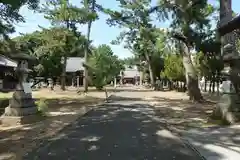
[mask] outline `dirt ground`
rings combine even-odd
[[[60,130],[69,124],[74,121],[81,115],[85,113],[92,108],[93,105],[103,102],[107,95],[103,92],[89,92],[87,95],[83,94],[78,94],[74,91],[67,91],[63,92],[59,91],[50,91],[47,89],[42,90],[33,92],[33,97],[43,99],[47,101],[48,107],[47,116],[43,118],[43,120],[34,124],[22,125],[8,127],[0,125],[0,160],[22,159],[20,158],[29,151],[35,146],[41,145],[42,142],[55,134]],[[3,95],[8,98],[12,93],[8,93],[9,95]]]
[[[92,89],[86,96],[82,91],[80,94],[76,94],[76,90],[69,90],[64,92],[56,90],[51,92],[48,88],[42,90],[33,92],[33,98],[44,98],[49,104],[48,115],[46,119],[40,122],[33,124],[21,126],[7,127],[0,127],[0,160],[21,159],[21,157],[29,151],[35,146],[39,146],[42,142],[55,134],[60,130],[78,118],[82,114],[86,113],[90,108],[86,104],[95,104],[100,103],[106,99],[106,92],[99,92]],[[212,101],[201,104],[193,103],[188,100],[188,96],[184,93],[174,92],[161,92],[137,89],[133,90],[128,88],[118,88],[116,91],[112,88],[108,88],[108,96],[114,92],[121,97],[127,97],[127,99],[148,101],[156,109],[158,116],[162,121],[166,121],[171,125],[180,130],[185,130],[196,127],[203,127],[211,125],[208,120],[211,113],[219,96],[205,95],[206,99]],[[9,97],[10,93],[8,95],[4,95],[5,97]]]
[[[216,121],[214,122],[209,118],[220,96],[216,95],[205,94],[203,95],[206,101],[207,102],[201,103],[195,103],[189,100],[189,98],[186,93],[171,91],[160,92],[156,91],[144,90],[138,90],[133,94],[127,91],[117,94],[117,98],[129,100],[143,101],[141,100],[147,101],[150,105],[154,107],[157,112],[158,116],[163,122],[167,122],[171,125],[179,129],[186,130],[192,128],[201,127],[206,127],[218,125],[220,123]]]
[[[187,130],[193,128],[200,128],[214,126],[219,125],[219,121],[213,121],[209,118],[216,105],[220,97],[219,95],[213,94],[212,95],[208,94],[203,94],[204,98],[207,102],[199,103],[195,103],[189,100],[188,96],[184,93],[168,92],[164,92],[156,95],[152,95],[150,99],[150,104],[152,104],[158,112],[157,112],[159,116],[162,120],[166,121],[171,125],[180,130]]]

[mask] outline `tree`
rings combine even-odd
[[[15,29],[13,25],[14,24],[21,22],[24,22],[24,17],[19,14],[19,9],[23,6],[27,5],[28,7],[29,8],[35,10],[38,8],[39,0],[10,0],[12,1],[7,0],[3,0],[1,1],[0,16],[1,17],[0,24],[0,48],[0,53],[8,55],[9,54],[15,53],[17,52],[15,49],[15,45],[8,36],[8,34],[15,32]]]
[[[133,57],[124,58],[123,61],[125,65],[131,67],[136,65],[139,64],[138,59],[137,58],[133,56]]]
[[[48,78],[59,77],[62,71],[63,66],[61,63],[61,57],[65,55],[69,57],[74,56],[84,57],[83,53],[85,46],[86,40],[85,36],[81,35],[76,36],[74,32],[62,27],[55,27],[48,29],[42,28],[42,31],[36,31],[32,33],[28,34],[22,35],[13,39],[16,44],[17,49],[23,52],[28,54],[33,55],[38,59],[39,63],[34,68],[34,75],[43,77]],[[69,41],[68,47],[72,49],[70,51],[66,46],[65,37],[68,37]]]
[[[89,49],[90,39],[91,28],[93,19],[89,19],[87,25],[87,41],[84,52],[84,59],[87,64],[88,58],[88,56],[89,52],[88,54]],[[96,13],[95,11],[95,5],[96,1],[94,0],[83,0],[84,6],[84,7],[87,11],[88,12],[92,14]],[[88,72],[87,67],[84,67],[84,91],[87,92],[88,90]],[[91,8],[90,10],[90,6],[91,4]],[[94,15],[97,16],[96,14]]]
[[[120,72],[123,68],[123,65],[116,55],[113,55],[113,53],[111,49],[108,45],[100,45],[95,49],[93,53],[89,59],[88,64],[87,62],[87,67],[89,71],[89,74],[91,78],[93,84],[96,88],[100,90],[104,88],[103,87],[111,81],[117,76],[118,76]]]
[[[80,8],[71,4],[70,4],[68,0],[50,0],[46,2],[45,6],[42,10],[43,13],[45,13],[45,18],[49,19],[52,23],[52,24],[57,25],[63,26],[68,30],[72,29],[75,33],[76,31],[76,24],[84,24],[90,20],[95,19],[96,16],[92,14],[89,14],[88,10],[85,8]],[[61,89],[65,91],[65,86],[66,68],[67,54],[63,54],[63,66],[61,82]],[[69,38],[66,33],[65,41],[66,45],[66,53],[70,51]],[[88,44],[87,42],[85,45]]]
[[[153,50],[152,57],[151,65],[153,66],[153,72],[155,77],[158,77],[158,79],[161,79],[160,74],[163,70],[164,68],[164,64],[165,60],[164,59],[166,55],[170,54],[170,50],[168,46],[168,42],[166,40],[166,33],[165,35],[164,31],[159,30],[159,31],[157,39],[155,46],[152,50]]]
[[[190,98],[191,99],[196,101],[200,101],[203,99],[198,86],[198,79],[197,74],[194,68],[191,58],[190,50],[198,46],[207,36],[204,31],[210,28],[209,21],[209,16],[213,13],[214,9],[210,4],[208,4],[207,0],[180,0],[182,1],[176,0],[171,1],[167,0],[160,0],[158,8],[167,19],[170,14],[172,18],[171,26],[174,31],[180,31],[171,33],[172,37],[178,41],[178,46],[181,50],[180,52],[183,58],[183,63],[186,73],[187,86]]]
[[[164,76],[171,80],[176,81],[185,81],[185,79],[184,75],[185,71],[184,67],[182,63],[182,57],[178,54],[171,54],[167,55],[164,59],[164,70],[162,74]]]
[[[151,85],[154,86],[155,82],[155,78],[152,63],[151,63],[153,59],[153,55],[156,51],[156,45],[157,39],[159,35],[159,31],[152,23],[151,15],[151,11],[152,7],[149,0],[144,0],[132,1],[123,0],[119,1],[121,10],[119,11],[114,11],[110,9],[105,9],[104,12],[111,16],[107,21],[109,25],[118,26],[125,29],[113,43],[118,44],[124,41],[125,43],[125,47],[129,49],[134,53],[136,53],[139,60],[141,61],[145,61],[148,67],[149,72],[151,81]]]
[[[1,3],[0,15],[1,19],[0,24],[0,32],[1,36],[4,36],[4,38],[7,38],[7,34],[9,33],[13,33],[15,31],[14,28],[13,24],[17,22],[24,22],[24,17],[23,17],[19,14],[19,10],[22,6],[27,5],[31,9],[35,9],[38,7],[39,1],[40,0],[16,0],[12,1],[6,0],[2,0]]]

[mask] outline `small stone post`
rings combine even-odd
[[[52,91],[54,87],[53,83],[53,80],[50,78],[47,79],[48,81],[49,86],[48,86]]]

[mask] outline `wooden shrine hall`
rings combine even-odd
[[[14,71],[17,66],[17,62],[3,55],[0,55],[0,91],[7,91],[15,89],[16,84],[17,82],[17,78],[15,76]]]

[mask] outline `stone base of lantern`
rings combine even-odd
[[[5,112],[4,113],[1,117],[1,124],[4,125],[15,125],[24,124],[33,123],[41,119],[41,115],[39,114],[37,114],[37,107],[32,97],[31,93],[26,93],[22,90],[18,90],[16,91],[15,91],[12,97],[9,102],[9,106],[5,108]]]
[[[38,114],[34,114],[36,115],[19,116],[4,116],[6,115],[1,116],[0,121],[1,123],[0,124],[3,126],[14,126],[19,125],[30,124],[38,122],[44,119],[44,117]]]

